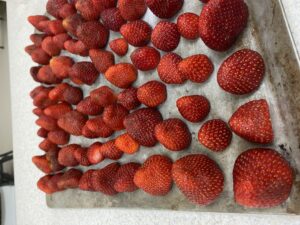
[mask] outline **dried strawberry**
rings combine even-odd
[[[187,39],[195,39],[199,37],[199,30],[198,26],[199,22],[199,16],[193,13],[184,13],[180,15],[177,20],[177,24],[178,30],[182,37],[186,38]]]
[[[149,81],[138,88],[137,95],[138,100],[145,105],[149,107],[156,107],[165,102],[167,98],[167,92],[166,85],[158,81]]]
[[[42,177],[38,180],[37,185],[37,186],[39,189],[47,194],[51,194],[59,190],[54,189],[48,185],[50,181],[53,176],[51,175],[46,175]]]
[[[77,37],[77,30],[78,26],[82,24],[84,21],[84,20],[80,14],[74,14],[69,16],[63,20],[62,24],[65,30],[67,31],[74,36]]]
[[[41,127],[49,131],[52,131],[58,129],[57,125],[57,121],[51,117],[45,115],[41,115],[36,121],[36,124]]]
[[[100,153],[101,153],[103,157],[114,160],[120,159],[122,157],[123,153],[123,152],[118,149],[115,144],[115,141],[113,140],[111,140],[101,145],[100,149]]]
[[[26,46],[24,49],[27,54],[31,55],[36,49],[41,49],[39,47],[33,44],[33,45]]]
[[[39,108],[34,108],[32,111],[35,115],[39,117],[39,116],[43,115],[43,109]]]
[[[72,111],[72,107],[67,103],[62,102],[54,105],[49,106],[43,110],[44,114],[51,117],[55,119],[58,119],[65,114],[71,111]]]
[[[160,61],[160,53],[155,48],[151,47],[141,47],[132,52],[130,57],[132,62],[135,66],[138,69],[144,71],[152,70],[156,68],[158,65]]]
[[[92,49],[90,50],[89,51],[89,55],[96,69],[101,73],[105,73],[109,67],[115,64],[115,59],[113,53],[110,52],[105,50],[96,49]]]
[[[31,67],[30,70],[30,74],[34,81],[38,82],[42,83],[41,82],[38,77],[37,74],[38,76],[38,71],[40,70],[41,66],[34,66],[36,67]]]
[[[109,106],[110,105],[116,102],[117,98],[116,95],[112,89],[107,86],[103,86],[91,91],[90,95],[92,100],[94,103],[99,105],[103,107]]]
[[[141,104],[137,97],[137,89],[133,87],[126,89],[119,93],[118,98],[118,103],[120,104],[129,110],[132,110],[136,108]]]
[[[69,71],[69,74],[70,78],[74,78],[79,80],[84,83],[88,85],[92,85],[97,79],[99,75],[99,73],[91,62],[78,62],[74,64]]]
[[[145,13],[146,13],[147,7],[144,0],[119,0],[118,3],[118,7],[123,18],[128,21],[132,21],[137,20],[143,17]]]
[[[83,173],[79,182],[79,187],[81,190],[90,191],[94,191],[94,189],[93,189],[91,180],[93,172],[97,170],[90,169],[92,170],[89,170]]]
[[[62,20],[50,20],[48,21],[42,21],[38,24],[42,27],[43,27],[43,31],[48,34],[55,35],[59,34],[64,33],[66,32],[62,24]]]
[[[72,145],[68,145],[60,149],[59,153],[58,154],[58,161],[61,165],[71,167],[76,166],[80,163],[76,160],[74,153],[75,154],[76,149],[80,148],[82,147],[76,144],[70,144]]]
[[[87,128],[94,133],[99,137],[106,138],[111,136],[114,132],[103,120],[102,116],[97,116],[99,117],[96,117],[89,119],[86,123]]]
[[[91,164],[97,164],[102,161],[104,160],[104,156],[102,155],[101,150],[102,143],[98,142],[93,143],[88,149],[87,152],[87,157],[88,159]]]
[[[48,0],[47,4],[46,5],[46,9],[49,14],[57,18],[61,18],[59,14],[60,9],[64,6],[63,5],[67,4],[69,2],[66,0]]]
[[[133,83],[136,81],[138,73],[136,69],[132,64],[126,63],[120,63],[110,67],[109,68],[104,74],[107,80],[111,83],[120,88],[127,88]]]
[[[111,41],[110,41],[109,45],[112,51],[116,53],[117,55],[122,56],[126,55],[128,51],[128,45],[127,41],[123,38],[119,38],[115,39]]]
[[[74,153],[74,156],[76,160],[77,160],[80,165],[85,166],[89,166],[90,164],[90,163],[87,156],[87,149],[83,148],[77,148]]]
[[[103,115],[103,121],[112,129],[118,131],[116,130],[120,130],[124,129],[123,121],[124,119],[128,114],[129,113],[127,109],[121,105],[117,103],[108,106],[104,108]]]
[[[116,138],[115,142],[115,146],[120,150],[127,154],[133,154],[138,151],[139,147],[139,144],[127,133],[125,133]]]
[[[121,15],[120,10],[117,8],[109,8],[104,10],[103,10],[101,14],[101,19],[102,21],[104,26],[108,29],[114,31],[119,31],[122,25],[126,23],[126,22]]]
[[[43,21],[47,21],[50,19],[46,16],[42,15],[32,15],[34,16],[30,16],[27,18],[28,22],[32,24],[37,30],[42,31],[43,31],[43,26],[40,25],[40,22]]]
[[[57,85],[48,93],[49,100],[50,99],[54,101],[61,101],[65,100],[63,98],[63,94],[66,89],[70,87],[70,85],[66,83],[62,83]]]
[[[75,111],[72,111],[65,114],[59,119],[57,123],[60,128],[71,134],[75,136],[80,136],[81,134],[82,129],[85,124],[87,119],[84,115],[79,112]]]
[[[114,0],[92,0],[93,3],[96,8],[100,13],[104,10],[110,8],[116,7],[116,1]]]
[[[158,17],[160,18],[167,19],[172,17],[182,8],[184,1],[185,0],[145,0],[146,4],[151,11]]]
[[[88,56],[88,49],[84,44],[82,41],[79,41],[71,39],[72,40],[68,40],[64,43],[64,47],[66,50],[67,51],[73,54],[83,56]]]
[[[86,124],[82,129],[82,135],[87,138],[91,139],[95,139],[99,137],[99,135],[90,130],[87,126]]]
[[[49,55],[51,56],[55,56],[60,54],[60,50],[62,50],[54,43],[53,38],[54,37],[49,36],[45,38],[44,39],[42,43],[42,46],[41,46],[44,51]]]
[[[59,180],[60,180],[64,173],[61,172],[61,173],[54,174],[47,183],[47,187],[54,192],[57,192],[65,190],[64,188],[57,187],[59,186],[57,185]]]
[[[58,148],[56,149],[52,148],[54,149],[48,149],[50,150],[46,152],[46,157],[48,161],[53,172],[56,172],[61,170],[65,168],[64,166],[59,163],[58,159],[58,155],[60,150]]]
[[[62,79],[67,78],[69,74],[69,70],[72,66],[74,63],[73,59],[67,56],[57,56],[59,57],[55,57],[50,60],[50,67],[53,73],[58,77]]]
[[[82,101],[77,104],[76,110],[81,113],[87,115],[98,115],[102,113],[103,109],[103,107],[99,105],[92,101],[91,97],[89,96],[85,98]]]
[[[65,172],[61,178],[59,180],[57,184],[57,186],[61,189],[67,189],[78,188],[80,179],[81,178],[83,173],[79,170],[75,169],[69,169],[69,170]]]
[[[55,131],[50,131],[48,134],[48,139],[55,144],[60,145],[64,145],[68,143],[70,138],[70,135],[64,131],[62,130],[53,130]]]

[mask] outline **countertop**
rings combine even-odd
[[[183,225],[203,224],[210,225],[216,224],[220,225],[224,224],[239,225],[245,224],[254,225],[266,224],[295,225],[300,225],[300,216],[256,215],[207,213],[189,212],[183,212],[144,210],[102,209],[51,209],[47,207],[44,194],[36,189],[35,184],[38,178],[42,174],[30,163],[32,155],[41,153],[37,147],[40,139],[31,139],[32,134],[36,132],[37,128],[34,124],[35,116],[29,113],[32,109],[32,102],[28,95],[29,90],[35,85],[28,72],[32,64],[31,59],[25,54],[23,49],[29,42],[28,37],[33,31],[32,27],[28,25],[26,17],[31,14],[39,14],[43,13],[46,0],[10,0],[8,3],[9,53],[11,84],[13,123],[14,163],[15,174],[17,215],[17,224],[22,225],[87,225],[102,224],[111,225],[116,224],[120,225],[124,224],[129,225],[144,224],[142,225],[155,224],[170,224],[174,225],[178,224]],[[300,22],[298,13],[300,10],[300,2],[296,0],[283,0],[283,4],[288,16],[289,25],[299,52],[300,52]]]

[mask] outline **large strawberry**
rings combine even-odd
[[[184,1],[185,0],[145,0],[146,4],[149,8],[156,16],[160,18],[167,19],[172,17],[182,8]]]
[[[82,83],[84,83],[88,85],[92,85],[95,82],[99,75],[99,73],[95,67],[91,62],[77,62],[71,67],[69,71],[69,75],[73,82],[76,80]]]

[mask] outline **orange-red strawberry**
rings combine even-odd
[[[99,73],[92,63],[90,62],[78,62],[74,64],[69,71],[69,74],[70,78],[78,79],[80,81],[88,85],[92,85],[97,79],[99,75]]]
[[[126,89],[119,93],[118,98],[118,103],[120,104],[129,110],[132,110],[136,108],[141,104],[137,97],[137,88],[132,87],[127,89]]]
[[[180,34],[178,31],[177,25],[174,23],[169,22],[165,21],[162,21],[157,24],[153,30],[151,37],[151,41],[154,46],[159,49],[163,51],[168,52],[172,51],[178,47],[180,40]]]
[[[69,74],[68,72],[70,68],[71,68],[74,63],[73,59],[67,56],[57,56],[59,57],[55,57],[50,60],[50,67],[53,73],[58,77],[62,79],[67,78]]]
[[[53,176],[51,175],[46,175],[42,177],[38,180],[37,185],[37,186],[39,189],[47,194],[51,194],[57,191],[57,190],[54,189],[48,185],[50,181]]]
[[[43,31],[43,29],[44,27],[40,25],[40,22],[43,21],[47,21],[50,19],[46,16],[42,15],[32,15],[34,16],[30,16],[27,18],[28,22],[32,24],[37,30],[42,31]]]
[[[62,18],[67,18],[69,16],[76,14],[76,10],[74,6],[72,4],[66,3],[68,4],[64,4],[59,10],[59,16]]]
[[[128,51],[128,45],[127,41],[123,38],[118,38],[116,39],[115,39],[109,42],[109,45],[112,51],[117,54],[117,55],[122,56],[126,55]]]
[[[100,12],[98,8],[94,5],[92,0],[77,0],[75,6],[77,10],[85,20],[98,20],[100,16]]]
[[[189,147],[191,143],[192,139],[191,133],[190,132],[187,126],[182,120],[174,118],[172,118],[161,122],[155,126],[155,136],[158,141],[166,148],[169,150],[174,151],[180,151],[185,149]]]
[[[199,37],[199,30],[198,26],[199,22],[199,16],[193,13],[184,13],[180,15],[177,20],[177,24],[178,30],[182,37],[186,38],[187,39],[195,39]]]
[[[81,114],[90,115],[98,115],[102,113],[103,109],[103,107],[99,105],[92,101],[91,97],[89,96],[85,98],[82,101],[77,104],[76,109],[77,111],[83,113]]]
[[[41,115],[36,121],[36,124],[41,127],[49,131],[52,131],[58,129],[57,124],[57,120],[45,115]]]
[[[123,18],[128,21],[132,21],[137,20],[143,17],[146,12],[147,8],[147,7],[144,0],[119,0],[118,3],[118,7]]]
[[[223,121],[219,119],[213,119],[215,120],[210,120],[204,123],[200,129],[198,135],[198,139],[200,143],[209,149],[216,152],[219,152],[224,150],[230,145],[232,137],[232,133],[227,124]]]
[[[84,115],[77,111],[72,111],[63,115],[57,122],[58,126],[65,131],[75,136],[81,136],[81,132],[83,127],[85,124],[87,119]]]
[[[70,167],[77,166],[79,163],[75,157],[75,153],[76,149],[80,148],[82,147],[76,144],[70,144],[60,149],[58,155],[58,161],[61,165]]]
[[[41,143],[40,141],[39,147],[40,149],[46,152],[53,150],[58,150],[58,146],[47,139],[44,139]]]
[[[101,73],[105,73],[109,67],[115,64],[115,59],[113,53],[110,52],[105,50],[95,49],[90,49],[89,51],[89,55],[96,69]]]
[[[120,150],[127,154],[133,154],[139,150],[139,143],[134,140],[128,133],[126,133],[119,136],[115,139],[115,146]]]
[[[146,4],[151,11],[158,17],[160,18],[167,19],[172,17],[182,8],[184,1],[185,0],[145,0]]]
[[[35,115],[39,117],[39,116],[43,115],[43,109],[39,108],[34,108],[32,111]]]
[[[109,67],[109,69],[104,74],[107,80],[114,85],[120,88],[128,88],[133,83],[136,81],[138,73],[136,69],[132,64],[126,63],[120,63]]]
[[[99,137],[99,135],[98,135],[92,131],[86,126],[88,125],[85,125],[82,129],[82,135],[87,138],[91,139],[95,139]]]
[[[54,43],[53,38],[54,37],[49,36],[43,39],[45,40],[42,41],[42,45],[41,46],[44,51],[49,55],[51,56],[55,56],[60,54],[60,50],[62,50]]]
[[[151,195],[158,196],[162,196],[167,194],[171,190],[172,184],[172,176],[171,172],[172,168],[172,161],[168,157],[161,155],[153,155],[148,158],[136,172],[134,176],[134,182],[136,186],[140,188],[147,193]]]
[[[79,103],[83,98],[83,93],[81,89],[82,88],[76,87],[71,86],[67,88],[63,93],[63,100],[73,105],[75,105]]]
[[[52,193],[62,191],[65,189],[63,188],[59,188],[57,185],[58,181],[60,180],[64,173],[61,172],[61,173],[54,174],[47,183],[47,187],[51,190],[54,192]]]
[[[38,64],[47,65],[49,62],[51,58],[42,48],[37,48],[33,50],[30,54],[32,61],[38,63]]]
[[[48,160],[47,159],[45,155],[41,155],[43,156],[36,156],[32,157],[32,161],[38,169],[39,169],[43,172],[47,174],[51,173],[52,172],[53,172],[50,165]]]
[[[60,145],[64,145],[68,143],[70,138],[70,135],[64,131],[62,130],[53,130],[55,131],[50,131],[48,134],[48,139],[55,144]]]
[[[114,0],[92,0],[92,1],[94,5],[100,13],[104,10],[110,8],[116,7],[116,1]]]
[[[94,189],[93,189],[91,180],[93,172],[97,170],[90,169],[92,170],[89,170],[83,173],[79,182],[79,187],[81,190],[88,191],[94,191]]]
[[[125,21],[123,17],[122,17],[119,9],[114,7],[115,8],[109,8],[102,11],[101,15],[101,19],[103,23],[104,26],[108,29],[114,31],[119,31],[122,25],[126,23],[126,19]]]
[[[53,37],[53,42],[61,49],[65,49],[64,44],[66,41],[71,39],[71,35],[70,37],[67,33],[61,33],[59,34],[58,34],[54,36]]]
[[[225,0],[219,0],[215,1],[209,1],[203,8],[200,15],[199,20],[199,34],[201,38],[208,47],[214,50],[219,51],[225,51],[231,47],[234,43],[241,32],[243,31],[246,26],[248,18],[248,8],[243,0],[233,0],[229,1]]]
[[[62,24],[65,30],[74,36],[77,37],[77,27],[84,22],[84,20],[80,14],[74,14],[69,16],[63,20]]]
[[[58,162],[58,156],[59,150],[58,148],[56,149],[50,149],[50,150],[46,152],[46,157],[48,161],[53,172],[56,172],[61,170],[65,168],[65,167]]]
[[[135,111],[129,114],[124,120],[124,125],[129,135],[141,145],[145,146],[150,147],[154,146],[157,142],[154,131],[155,130],[155,126],[162,121],[162,116],[158,110],[151,108],[143,108]]]
[[[85,148],[77,148],[74,153],[74,156],[76,160],[77,160],[80,165],[85,166],[89,166],[90,164],[90,163],[87,156],[87,149]]]
[[[91,91],[90,95],[92,100],[92,101],[101,106],[104,107],[108,106],[116,102],[117,98],[116,95],[112,89],[107,86],[103,86]]]
[[[166,85],[158,81],[149,81],[138,88],[137,93],[137,97],[140,102],[149,107],[156,107],[165,102],[167,98],[167,92]]]
[[[73,54],[83,56],[88,56],[88,50],[87,48],[82,41],[79,41],[71,39],[72,40],[68,40],[64,43],[64,47],[66,50],[67,51]]]
[[[199,55],[193,55],[186,58],[181,61],[178,65],[179,72],[185,77],[193,82],[200,83],[205,82],[211,75],[214,69],[214,67],[211,61],[207,56],[202,54],[197,54]]]
[[[40,82],[47,84],[56,84],[61,83],[62,79],[59,78],[54,74],[49,65],[43,65],[39,70],[37,74],[37,78],[41,81]]]
[[[160,61],[160,55],[159,51],[152,47],[141,47],[132,52],[130,57],[132,62],[135,66],[138,69],[144,71],[152,70],[156,68],[158,65]]]
[[[48,134],[49,131],[45,130],[47,129],[41,128],[37,131],[37,134],[39,137],[46,138]]]
[[[115,141],[113,140],[111,140],[101,145],[100,150],[100,152],[104,158],[112,159],[113,160],[117,160],[121,158],[123,154],[123,152],[118,149],[115,144]]]
[[[87,151],[87,157],[90,163],[93,164],[97,164],[102,161],[104,160],[104,156],[102,155],[101,150],[102,143],[98,142],[96,142],[89,146],[89,147]]]
[[[195,204],[204,206],[210,204],[217,199],[223,190],[224,182],[224,176],[221,170],[217,164],[211,159],[205,155],[199,154],[195,154],[193,155],[189,155],[181,158],[174,163],[172,167],[172,176],[175,183],[182,193],[186,196],[188,200]]]
[[[229,120],[229,125],[233,132],[245,139],[252,142],[263,144],[267,144],[272,142],[274,138],[271,119],[270,115],[269,108],[267,101],[263,99],[259,100],[254,100],[247,103],[239,107]]]
[[[139,47],[147,45],[150,42],[152,29],[149,24],[142,20],[136,20],[123,25],[120,29],[120,32],[127,42],[132,45],[135,46]]]
[[[72,106],[67,103],[64,102],[49,106],[43,110],[44,114],[51,117],[55,119],[58,119],[65,114],[71,111],[72,111]]]
[[[197,95],[192,95],[190,96],[184,96],[180,98],[176,101],[176,105],[181,115],[187,120],[194,123],[200,122],[206,118],[210,111],[210,104],[207,98],[203,96]]]
[[[41,82],[38,77],[37,75],[39,70],[41,67],[42,66],[34,66],[36,67],[31,67],[30,70],[30,74],[34,81],[38,82],[42,83]]]
[[[87,128],[94,133],[99,137],[106,138],[111,136],[114,132],[103,120],[102,116],[97,116],[99,117],[96,117],[89,119],[86,123]]]
[[[69,2],[66,0],[48,0],[46,5],[46,9],[49,14],[57,18],[61,18],[59,14],[60,9],[66,4]]]
[[[81,178],[83,173],[79,170],[75,169],[71,168],[73,169],[70,169],[64,173],[57,183],[57,186],[61,189],[67,189],[78,188],[80,179]]]
[[[138,163],[129,163],[122,165],[118,170],[116,174],[114,186],[114,189],[118,192],[132,192],[138,189],[138,187],[133,183],[134,176],[136,172],[140,167],[141,165]]]
[[[242,153],[236,160],[233,171],[233,184],[235,201],[240,205],[251,208],[268,208],[277,206],[283,203],[289,197],[292,187],[294,178],[293,171],[288,162],[284,158],[284,157],[272,149],[256,148],[258,149],[250,149]]]
[[[51,20],[47,21],[42,21],[38,24],[42,27],[43,27],[43,31],[48,34],[55,35],[59,34],[64,33],[66,32],[62,24],[62,21],[60,20]]]
[[[217,78],[219,84],[221,88],[230,93],[240,95],[247,94],[252,92],[258,88],[262,81],[264,76],[265,71],[265,67],[263,58],[258,52],[248,49],[243,49],[234,53],[223,62],[219,69]]]
[[[117,131],[125,128],[123,122],[124,119],[128,114],[129,113],[127,109],[121,105],[117,103],[115,103],[104,108],[103,115],[103,121],[112,129]]]
[[[30,40],[32,41],[35,46],[40,47],[44,38],[48,36],[45,34],[31,34],[30,36]]]

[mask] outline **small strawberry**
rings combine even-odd
[[[75,136],[81,136],[81,132],[83,127],[85,124],[87,119],[84,115],[79,112],[75,111],[71,111],[63,115],[57,122],[58,126],[65,131]]]
[[[75,105],[79,103],[83,98],[83,93],[81,89],[82,88],[70,86],[63,92],[63,100],[69,103],[70,104]]]
[[[37,185],[37,186],[39,189],[47,194],[51,194],[57,191],[57,190],[54,189],[48,185],[50,181],[53,176],[51,175],[46,175],[42,177],[38,180]]]
[[[87,48],[82,41],[79,41],[71,39],[72,40],[68,40],[64,43],[64,47],[66,50],[67,51],[73,54],[83,56],[88,56],[88,50]]]
[[[62,18],[67,18],[69,16],[76,14],[76,10],[74,6],[72,4],[66,3],[68,4],[64,4],[59,10],[59,16]]]
[[[75,6],[75,7],[80,14],[85,20],[89,20],[93,21],[94,20],[98,20],[100,16],[100,12],[98,8],[96,7],[95,6],[92,0],[77,0]]]
[[[87,149],[83,148],[77,148],[74,153],[74,156],[76,160],[77,160],[80,165],[85,166],[89,166],[90,164],[90,163],[87,156]]]
[[[116,102],[117,98],[117,97],[115,93],[112,89],[107,86],[102,86],[98,88],[92,91],[91,91],[90,95],[92,100],[94,103],[99,105],[103,107],[109,106],[110,105]]]
[[[197,39],[199,36],[199,30],[198,26],[199,22],[199,16],[193,13],[184,13],[180,15],[177,20],[177,24],[178,30],[182,37],[193,40],[193,39]]]
[[[151,11],[158,17],[164,19],[168,19],[173,17],[182,7],[183,6],[184,0],[145,0],[146,4]]]
[[[48,36],[45,34],[31,34],[30,37],[30,39],[36,47],[40,47],[44,38]]]
[[[272,142],[274,138],[271,119],[270,115],[269,108],[267,101],[263,99],[259,100],[254,100],[247,103],[239,107],[229,120],[229,125],[233,132],[245,139],[252,142],[263,144],[267,144]]]
[[[57,125],[57,120],[45,115],[41,115],[36,121],[36,124],[41,127],[49,131],[52,131],[57,129],[58,128]]]
[[[47,139],[44,139],[41,143],[40,141],[39,147],[40,149],[46,152],[53,150],[58,150],[58,146]]]
[[[57,18],[61,18],[59,14],[60,9],[66,4],[69,2],[66,0],[48,0],[46,5],[46,9],[49,14]]]
[[[57,130],[53,131],[50,131],[48,134],[48,139],[55,144],[60,145],[64,145],[68,143],[70,138],[70,135],[64,131],[62,130]]]
[[[33,50],[30,54],[32,61],[38,63],[38,64],[47,65],[49,62],[51,58],[42,48],[37,48]]]
[[[152,70],[156,68],[158,65],[160,61],[160,53],[155,48],[151,47],[141,47],[132,52],[130,57],[132,62],[135,66],[138,69],[144,71]]]
[[[62,20],[50,20],[52,21],[48,20],[50,21],[41,21],[40,24],[43,28],[44,32],[48,34],[55,35],[59,34],[64,33],[66,32],[62,24]]]
[[[104,160],[104,156],[102,155],[101,150],[102,143],[98,142],[96,142],[89,146],[89,147],[87,151],[87,157],[89,161],[92,165],[94,164],[98,164],[100,162]]]
[[[31,55],[36,49],[41,49],[39,47],[33,44],[33,45],[26,46],[25,49],[24,49],[27,54]]]
[[[140,146],[139,146],[138,142],[137,142],[127,133],[125,133],[116,138],[115,142],[115,146],[120,150],[127,154],[133,154],[138,151]]]
[[[127,41],[123,38],[118,38],[116,39],[115,39],[109,42],[109,45],[112,51],[117,54],[117,55],[122,56],[126,55],[128,51],[128,45]]]
[[[54,105],[49,106],[43,110],[44,114],[51,117],[55,119],[58,119],[65,114],[71,111],[72,111],[72,107],[68,103],[62,102],[63,103],[58,103]]]
[[[138,88],[137,95],[138,100],[145,105],[149,107],[156,107],[165,102],[167,98],[167,92],[166,85],[158,81],[149,81]]]
[[[71,35],[70,37],[67,33],[62,33],[58,34],[54,36],[53,37],[53,42],[62,50],[64,50],[65,49],[64,44],[66,41],[71,39]]]
[[[51,173],[53,172],[50,166],[49,162],[46,157],[45,155],[41,156],[36,156],[32,157],[32,161],[38,169],[39,169],[43,172],[47,174]]]
[[[77,30],[78,26],[82,24],[84,21],[84,20],[80,14],[74,14],[69,16],[63,20],[62,24],[65,30],[71,34],[72,35],[76,37],[77,37]]]
[[[99,137],[99,135],[98,135],[92,131],[87,127],[87,126],[86,124],[82,129],[82,136],[83,136],[89,139],[95,139]]]
[[[69,74],[68,72],[70,68],[71,68],[74,63],[73,59],[67,56],[57,56],[59,57],[55,57],[50,60],[50,67],[53,73],[58,77],[62,79],[67,78]]]
[[[210,104],[207,98],[203,96],[197,95],[193,95],[191,96],[184,96],[180,98],[176,101],[176,105],[181,115],[187,120],[194,123],[200,122],[206,118],[210,111]]]
[[[127,23],[126,22],[121,15],[120,10],[117,8],[110,8],[103,10],[101,14],[101,19],[103,23],[103,24],[107,29],[118,32],[123,24]]]
[[[81,190],[88,191],[94,191],[93,189],[91,180],[93,172],[97,170],[90,169],[92,170],[89,170],[83,173],[79,182],[79,187]]]
[[[82,101],[77,104],[76,109],[79,112],[86,115],[98,115],[102,113],[103,111],[103,107],[97,104],[94,103],[96,102],[93,102],[90,96],[87,97],[82,100]]]
[[[148,158],[136,172],[134,176],[134,182],[136,186],[140,188],[147,193],[154,196],[163,196],[167,194],[171,190],[172,184],[172,176],[171,172],[172,168],[172,161],[168,157],[161,155],[153,155]]]
[[[53,89],[48,87],[46,87],[41,85],[36,87],[32,90],[31,90],[30,94],[29,94],[32,99],[33,99],[40,94],[43,93],[46,95]]]
[[[144,0],[119,0],[118,3],[118,7],[123,18],[128,21],[132,21],[137,20],[143,17],[146,12],[147,8],[147,7]]]
[[[210,1],[208,0],[199,0],[203,3],[208,3]]]
[[[273,149],[258,148],[256,149],[250,149],[242,153],[236,160],[233,171],[233,184],[235,201],[240,205],[251,208],[271,208],[279,205],[286,201],[290,194],[292,187],[294,178],[293,171],[289,164],[283,157]]]
[[[53,100],[54,101],[61,101],[65,100],[63,98],[63,94],[66,89],[70,87],[71,86],[67,83],[63,83],[56,85],[54,88],[49,91],[48,95],[49,99]]]
[[[72,168],[65,172],[61,178],[59,180],[57,184],[57,186],[61,189],[67,189],[78,188],[80,179],[81,179],[83,173],[79,170],[75,169]]]
[[[103,120],[102,116],[97,116],[99,117],[90,118],[86,123],[87,128],[94,133],[99,137],[106,138],[111,136],[114,132]]]
[[[41,82],[38,77],[37,74],[38,76],[38,71],[40,70],[41,66],[34,66],[36,67],[31,67],[30,70],[30,74],[34,81],[41,83]]]
[[[69,76],[72,78],[76,78],[80,80],[82,82],[88,85],[92,85],[97,79],[99,75],[99,73],[91,62],[78,62],[74,64],[69,71]]]
[[[75,153],[76,149],[80,148],[82,147],[76,144],[70,144],[60,149],[58,155],[58,162],[62,165],[68,167],[73,167],[78,165],[79,163],[75,157]]]
[[[92,49],[90,50],[89,51],[89,55],[96,69],[101,73],[105,73],[109,67],[115,64],[115,59],[113,53],[110,52],[105,50],[96,49]]]
[[[118,149],[115,144],[115,141],[113,140],[111,140],[101,145],[100,150],[100,152],[104,158],[112,159],[113,160],[117,160],[121,158],[123,154],[123,152]]]
[[[57,84],[62,82],[62,80],[55,75],[51,69],[52,68],[48,65],[43,65],[39,70],[37,74],[37,78],[41,81],[40,82],[47,84]]]
[[[49,98],[49,94],[52,89],[53,88],[44,88],[43,86],[43,90],[39,90],[33,98],[33,105],[37,107],[42,109],[47,107],[56,103],[56,101]]]
[[[47,138],[48,132],[50,131],[45,130],[47,129],[41,128],[37,131],[37,134],[38,136],[43,138]]]
[[[40,22],[43,21],[49,21],[49,18],[47,16],[41,15],[32,15],[34,16],[29,16],[27,19],[30,24],[32,24],[32,26],[34,26],[37,30],[42,31],[43,31],[43,26],[40,25]]]
[[[129,163],[122,165],[118,170],[116,174],[114,186],[114,189],[118,192],[132,192],[138,189],[138,187],[133,183],[134,176],[136,172],[140,167],[141,165],[138,163]]]
[[[103,113],[103,121],[112,129],[116,131],[121,130],[125,128],[123,122],[124,119],[128,114],[129,113],[127,109],[121,105],[117,103],[105,107]]]
[[[129,110],[132,110],[136,108],[141,104],[137,97],[137,88],[132,87],[127,89],[126,89],[119,93],[118,98],[118,103],[120,104]]]

